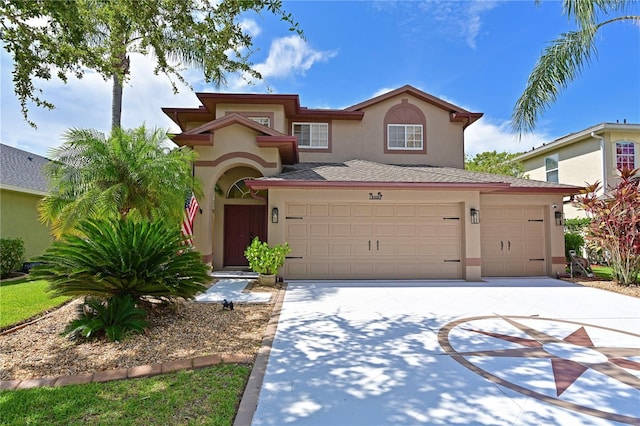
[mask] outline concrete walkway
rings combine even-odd
[[[492,279],[482,283],[397,281],[351,282],[290,282],[267,363],[267,352],[256,362],[235,425],[431,425],[601,425],[640,424],[640,299],[547,278],[531,279]]]

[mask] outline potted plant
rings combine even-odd
[[[276,245],[270,248],[266,242],[261,242],[259,238],[255,237],[252,242],[245,251],[244,254],[249,263],[249,267],[255,272],[259,273],[259,283],[263,285],[275,285],[276,279],[276,275],[278,271],[284,264],[286,256],[291,250],[287,243]]]

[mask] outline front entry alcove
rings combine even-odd
[[[246,268],[248,264],[243,252],[255,236],[265,242],[267,238],[266,191],[261,191],[252,196],[244,181],[262,176],[259,171],[249,167],[236,167],[225,172],[217,182],[215,194],[214,237],[214,269],[231,268]]]

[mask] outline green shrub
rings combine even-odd
[[[77,228],[81,235],[64,234],[61,240],[55,241],[45,254],[36,259],[43,263],[33,268],[31,274],[34,278],[47,280],[54,295],[89,295],[107,298],[116,295],[130,294],[134,301],[148,295],[165,300],[176,298],[192,298],[199,292],[204,291],[211,278],[208,274],[208,266],[203,263],[199,253],[183,245],[184,240],[178,227],[168,228],[160,222],[126,219],[91,219],[80,222]]]
[[[565,244],[565,254],[567,261],[571,261],[570,251],[573,250],[581,257],[582,249],[584,247],[585,241],[581,234],[573,233],[569,232],[564,234]]]
[[[147,325],[145,318],[147,313],[142,309],[137,307],[129,294],[125,294],[112,297],[106,300],[93,297],[87,298],[79,308],[79,318],[71,322],[63,333],[75,338],[80,337],[88,339],[94,339],[105,335],[111,341],[120,341],[130,333],[142,333]]]
[[[10,274],[11,272],[16,270],[21,266],[25,252],[23,239],[18,238],[2,238],[0,241],[0,277],[4,278]]]
[[[570,219],[565,219],[564,223],[565,231],[572,233],[583,233],[587,228],[591,222],[591,218],[572,218]]]
[[[245,251],[244,254],[249,263],[251,270],[260,274],[264,274],[275,275],[284,264],[286,256],[291,250],[287,243],[281,244],[270,248],[266,242],[261,242],[258,237],[255,237],[250,245]]]

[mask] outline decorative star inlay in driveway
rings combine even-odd
[[[460,364],[491,381],[515,391],[548,403],[606,419],[631,424],[640,424],[640,417],[634,412],[622,414],[613,410],[609,400],[624,394],[629,398],[640,398],[640,335],[604,327],[563,320],[546,318],[496,315],[460,319],[446,324],[439,332],[439,342],[444,351]],[[573,395],[565,394],[573,387],[578,387]],[[575,394],[580,394],[583,398],[576,398]],[[593,403],[586,404],[585,399]]]

